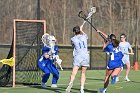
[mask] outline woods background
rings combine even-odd
[[[123,33],[127,34],[127,39],[130,43],[131,45],[135,46],[140,44],[140,36],[139,38],[140,32],[140,19],[140,0],[0,0],[0,45],[11,45],[13,36],[13,19],[40,19],[45,20],[47,21],[47,25],[46,25],[48,33],[53,35],[57,38],[58,44],[59,45],[70,45],[70,39],[73,35],[73,34],[72,30],[74,26],[82,24],[83,20],[77,16],[79,12],[79,11],[83,10],[84,12],[89,13],[88,12],[92,6],[95,6],[97,9],[96,13],[92,15],[92,22],[94,26],[108,34],[114,33],[117,37],[119,39],[120,34]],[[84,31],[87,33],[89,38],[88,41],[89,46],[97,46],[102,45],[102,38],[93,30],[95,29],[91,29],[90,25],[86,23],[84,27]],[[10,50],[5,49],[4,52],[2,47],[0,53],[2,54],[1,58],[5,57],[6,53]]]
[[[47,21],[47,32],[56,36],[57,39],[59,44],[70,44],[70,38],[73,36],[72,29],[74,26],[83,24],[81,23],[84,21],[77,16],[79,11],[84,10],[82,11],[88,12],[92,6],[93,6],[97,7],[97,11],[93,16],[93,21],[92,21],[95,26],[102,31],[103,31],[108,34],[113,33],[118,36],[118,38],[121,33],[126,33],[128,41],[133,45],[136,40],[137,36],[139,40],[139,36],[140,32],[139,30],[140,20],[139,22],[140,16],[140,1],[138,0],[0,0],[0,44],[4,44],[11,43],[12,39],[13,23],[13,19],[42,19]],[[92,34],[93,38],[92,41],[92,45],[100,45],[102,44],[102,40],[98,34],[93,29],[93,33]],[[86,24],[84,28],[85,32],[87,33],[89,37],[89,42],[90,40],[91,32],[89,24]]]

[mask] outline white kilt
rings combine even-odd
[[[78,54],[80,55],[75,55],[73,59],[73,65],[76,66],[80,66],[78,67],[85,66],[89,67],[89,54],[88,53],[86,54],[82,54],[84,55]]]

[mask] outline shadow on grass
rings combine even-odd
[[[65,87],[51,88],[50,86],[46,86],[48,87],[44,90],[49,90],[54,92],[57,93],[65,93],[65,91],[66,87]],[[86,89],[83,90],[87,93],[98,93],[98,91]],[[75,90],[80,92],[79,88],[72,88],[71,91],[71,93],[78,93],[73,90]],[[37,85],[38,86],[30,86],[31,88],[44,89],[42,87]]]
[[[61,92],[64,91],[66,90],[60,87],[56,88],[52,88],[49,86],[46,87],[48,88],[44,88],[44,90],[48,90],[52,91],[56,93],[63,93],[65,92]],[[29,86],[32,88],[43,89],[42,87],[37,85],[38,86]]]
[[[128,82],[136,83],[140,83],[140,82],[136,81],[130,81]]]
[[[94,90],[85,89],[83,90],[87,93],[98,93],[98,91]],[[71,91],[71,93],[76,93],[78,92],[73,92],[73,90],[76,90],[80,92],[81,91],[77,88],[72,88]]]
[[[104,81],[104,79],[101,79],[89,78],[87,76],[86,80],[95,80],[100,81]]]

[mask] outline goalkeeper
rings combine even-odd
[[[45,84],[48,80],[51,72],[53,76],[52,80],[52,83],[51,87],[54,88],[58,87],[57,86],[57,82],[59,78],[59,72],[55,65],[53,64],[56,59],[56,63],[59,65],[61,65],[62,60],[59,58],[58,53],[58,47],[56,44],[55,46],[56,40],[54,36],[49,36],[47,39],[47,40],[49,44],[49,46],[47,46],[45,45],[42,49],[42,55],[39,60],[38,63],[39,68],[45,73],[42,77],[42,81],[41,86],[44,88],[46,88],[46,84]]]

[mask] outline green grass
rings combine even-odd
[[[69,77],[71,73],[71,71],[60,71],[60,78],[58,84],[58,88],[55,89],[51,88],[50,89],[51,81],[51,76],[47,84],[48,88],[46,89],[42,89],[39,85],[35,86],[27,86],[17,85],[16,88],[6,87],[0,87],[0,93],[65,93],[65,90],[69,82]],[[110,84],[107,90],[107,93],[140,93],[140,71],[131,71],[129,77],[131,80],[131,82],[127,82],[123,80],[125,74],[125,70],[121,73],[120,80],[117,84],[112,85]],[[88,70],[87,73],[87,80],[85,86],[85,93],[100,93],[99,90],[99,89],[103,87],[103,81],[105,73],[105,71],[103,70]],[[74,85],[71,91],[71,93],[79,93],[80,86],[79,81],[80,83],[80,73],[79,71],[76,77],[76,81],[75,79]]]

